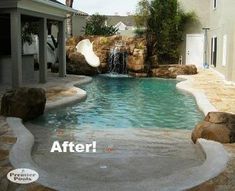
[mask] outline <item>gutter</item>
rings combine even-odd
[[[33,0],[31,1],[35,2],[49,6],[59,9],[72,13],[77,13],[78,11],[65,5],[60,4],[52,2],[53,1],[45,0]]]

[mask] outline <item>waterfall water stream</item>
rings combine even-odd
[[[126,44],[122,41],[117,41],[114,47],[110,49],[109,62],[109,73],[116,74],[127,74],[127,56],[128,56],[126,48]]]

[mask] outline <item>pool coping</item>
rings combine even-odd
[[[154,185],[154,188],[163,190],[170,191],[184,190],[192,188],[205,182],[219,175],[223,171],[225,170],[229,157],[227,152],[224,148],[223,145],[217,142],[202,139],[198,139],[197,144],[199,144],[201,148],[205,155],[205,160],[202,165],[186,169],[187,170],[178,171],[169,176],[156,179],[151,179],[144,182],[139,182],[140,186],[144,184]],[[37,165],[32,159],[31,153],[34,143],[34,137],[31,133],[23,124],[21,118],[14,118],[10,117],[6,119],[9,126],[13,131],[17,137],[17,141],[12,148],[10,152],[9,158],[12,165],[16,168],[28,168],[32,169],[36,171],[40,174],[40,178],[37,182],[45,186],[55,189],[60,190],[57,186],[56,182],[61,181],[55,177],[49,177],[49,173],[41,169]],[[178,79],[186,79],[186,81],[182,81],[178,83],[176,87],[179,89],[192,93],[195,97],[200,109],[206,114],[207,112],[215,110],[215,109],[210,103],[203,92],[195,90],[189,86],[189,79],[184,76],[179,76]],[[76,87],[77,86],[92,81],[88,78],[82,82],[72,82],[67,86],[75,86],[79,91],[74,95],[72,99],[64,99],[56,101],[54,104],[46,104],[46,111],[70,104],[75,102],[81,101],[86,98],[86,91],[80,91],[81,89]],[[206,106],[204,107],[204,103]]]
[[[187,92],[192,94],[195,97],[197,105],[198,105],[199,109],[203,112],[205,116],[210,112],[214,112],[218,111],[210,102],[207,98],[204,92],[200,90],[194,89],[191,84],[191,81],[192,77],[190,76],[183,75],[179,75],[178,77],[177,75],[177,79],[182,80],[184,80],[178,83],[177,82],[176,88]]]

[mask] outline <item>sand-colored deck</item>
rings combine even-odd
[[[229,84],[224,81],[222,77],[217,74],[217,73],[210,69],[208,70],[200,70],[198,74],[194,76],[191,76],[192,86],[193,87],[202,90],[206,95],[209,100],[218,110],[219,111],[226,112],[235,113],[235,85]]]
[[[217,73],[211,69],[201,69],[197,75],[189,76],[187,78],[190,83],[191,87],[200,91],[204,92],[211,104],[219,111],[226,112],[235,113],[235,85],[228,83]],[[229,152],[230,156],[230,160],[227,169],[221,175],[201,185],[194,189],[189,191],[231,191],[235,190],[235,144],[225,144],[225,149]]]

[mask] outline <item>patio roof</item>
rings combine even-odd
[[[64,4],[59,2],[60,1],[54,0],[31,0],[33,1],[44,4],[50,6],[60,9],[62,9],[62,10],[74,13],[77,13],[77,10],[74,9],[65,5]]]
[[[48,15],[53,15],[53,16],[66,18],[67,17],[66,14],[68,13],[72,13],[74,14],[78,12],[78,10],[76,10],[65,5],[55,0],[1,0],[0,3],[0,9],[7,9],[11,8],[12,9],[16,8],[19,9],[23,11],[34,12],[33,15],[37,17],[37,13],[40,13]]]

